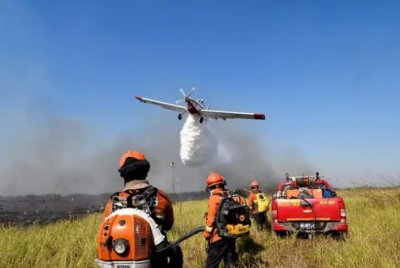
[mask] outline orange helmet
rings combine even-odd
[[[206,183],[208,188],[213,186],[221,184],[225,185],[226,183],[223,176],[220,174],[216,172],[211,172],[208,177]]]
[[[255,180],[251,182],[250,187],[251,188],[258,188],[259,186],[259,182],[256,180]]]
[[[138,160],[144,160],[146,159],[143,153],[136,151],[129,150],[126,152],[120,157],[119,162],[119,168],[121,168],[124,164],[127,158],[130,157],[134,158]]]

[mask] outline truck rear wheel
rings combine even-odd
[[[289,237],[289,233],[284,231],[275,232],[274,230],[275,234],[275,236],[279,238],[285,238]]]
[[[347,237],[347,233],[345,232],[339,231],[336,231],[328,233],[328,237],[329,236],[333,239],[337,241],[345,241]]]
[[[273,237],[282,238],[288,237],[289,233],[285,231],[277,231],[273,230],[272,224],[271,226],[271,232]]]

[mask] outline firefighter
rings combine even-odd
[[[207,192],[209,192],[208,211],[206,214],[206,228],[204,232],[204,236],[208,243],[206,266],[206,268],[214,268],[218,267],[220,262],[224,260],[225,267],[235,267],[238,261],[238,255],[236,251],[236,238],[231,238],[221,237],[218,233],[216,222],[217,213],[222,199],[222,195],[229,193],[225,188],[226,183],[223,176],[215,172],[211,172],[206,180]],[[244,198],[236,195],[232,197],[243,204],[245,204]]]
[[[150,165],[143,153],[136,151],[128,150],[119,159],[119,172],[124,181],[124,187],[121,192],[113,194],[122,197],[141,195],[145,196],[154,201],[152,207],[150,207],[150,215],[159,226],[161,230],[164,234],[171,229],[174,223],[174,217],[172,203],[167,194],[163,191],[152,186],[146,178],[150,169]],[[154,258],[155,262],[152,266],[159,267],[182,267],[183,259],[182,252],[179,246],[175,246],[168,250],[163,254]],[[112,212],[112,203],[110,199],[105,207],[104,216],[106,217]],[[157,247],[159,248],[168,246],[168,241],[166,240]]]
[[[250,187],[251,191],[249,196],[248,205],[251,210],[251,213],[256,223],[257,229],[257,230],[262,231],[265,226],[267,222],[266,213],[268,209],[268,201],[266,198],[265,194],[260,191],[259,186],[259,181],[255,180],[251,182]]]

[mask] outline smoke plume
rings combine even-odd
[[[189,115],[186,120],[180,133],[181,148],[180,149],[180,157],[183,164],[189,166],[195,166],[204,164],[212,159],[216,152],[216,140],[205,125],[200,123],[198,119],[195,116]]]

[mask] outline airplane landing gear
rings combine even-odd
[[[205,122],[204,121],[204,118],[202,116],[199,121],[201,123]]]
[[[179,120],[183,119],[182,118],[182,114],[179,114],[178,117]]]

